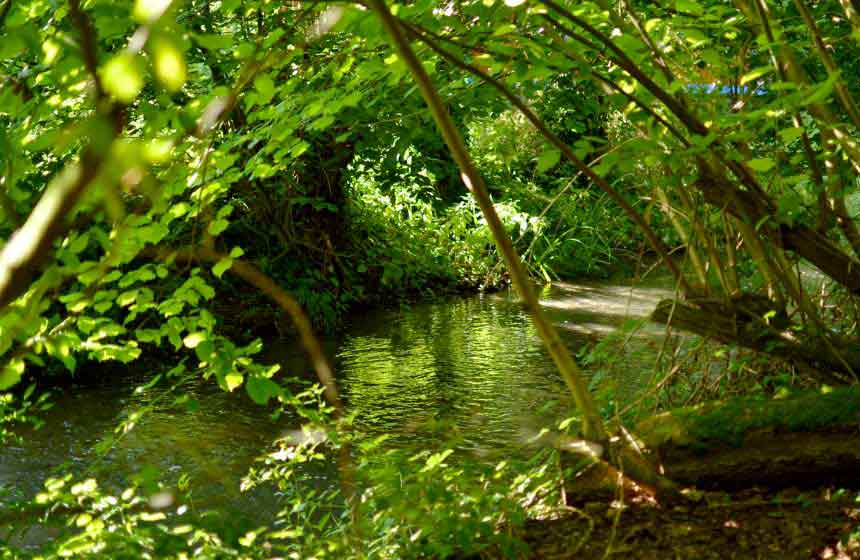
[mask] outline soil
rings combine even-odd
[[[837,560],[860,559],[860,492],[823,488],[814,491],[784,490],[777,492],[755,489],[734,493],[693,493],[690,502],[680,506],[661,506],[645,500],[626,502],[588,502],[570,510],[570,515],[560,519],[533,521],[526,527],[526,538],[535,559],[589,559],[593,558],[656,559],[760,559],[799,560],[816,559]]]

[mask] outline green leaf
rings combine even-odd
[[[261,74],[254,79],[254,87],[260,96],[262,102],[266,103],[271,100],[275,93],[275,84],[271,77],[266,74]]]
[[[363,96],[361,91],[355,91],[344,97],[341,101],[343,107],[353,107],[358,106],[361,101]]]
[[[138,341],[146,343],[154,343],[158,344],[161,339],[163,334],[161,330],[157,329],[139,329],[135,331],[135,336]]]
[[[310,129],[317,130],[323,130],[327,128],[332,125],[335,121],[334,117],[330,115],[326,115],[314,121],[309,127]]]
[[[227,204],[218,210],[216,215],[216,219],[220,219],[227,218],[231,214],[235,207],[231,204]]]
[[[191,36],[195,42],[205,49],[213,51],[223,49],[230,49],[233,44],[233,37],[229,34],[220,35],[210,34],[195,34]]]
[[[225,258],[220,260],[213,266],[212,271],[217,278],[221,278],[224,273],[232,266],[233,262],[233,258]]]
[[[804,104],[811,104],[822,103],[830,97],[834,90],[835,85],[839,77],[839,73],[834,73],[825,81],[815,85],[812,89],[812,93],[802,101]]]
[[[124,52],[113,57],[101,68],[100,73],[104,89],[111,95],[121,102],[127,104],[132,103],[142,89],[144,84],[142,71],[137,57],[128,53]]]
[[[780,196],[777,202],[777,214],[779,221],[791,226],[802,213],[804,209],[802,200],[797,193],[789,189]]]
[[[194,349],[195,353],[197,357],[200,362],[211,362],[213,358],[213,354],[215,353],[215,347],[213,343],[209,340],[204,340],[199,343]]]
[[[216,219],[210,223],[208,231],[211,235],[215,236],[219,235],[229,227],[229,221],[222,219]]]
[[[215,290],[201,279],[198,278],[199,281],[194,284],[194,289],[204,298],[208,300],[212,299],[215,295]]]
[[[675,4],[677,11],[698,16],[704,13],[703,7],[696,2],[692,0],[676,0]]]
[[[140,227],[136,231],[136,237],[140,240],[149,243],[158,244],[169,232],[168,228],[161,224],[152,224]]]
[[[748,83],[758,78],[771,72],[774,69],[770,66],[763,66],[754,69],[747,73],[742,76],[740,80],[740,84],[743,85]]]
[[[17,384],[20,380],[25,370],[25,364],[23,359],[17,358],[9,361],[0,372],[0,390],[5,390]]]
[[[662,18],[651,18],[645,22],[644,28],[646,32],[651,33],[657,28],[657,26],[664,22]]]
[[[249,42],[242,42],[237,45],[233,46],[232,45],[234,57],[238,59],[244,59],[248,58],[254,54],[256,50],[255,45]]]
[[[186,82],[187,76],[187,69],[184,55],[174,40],[164,37],[160,37],[152,42],[153,66],[155,75],[159,82],[170,92],[175,92],[180,90]]]
[[[174,145],[172,140],[165,138],[156,138],[147,142],[143,147],[142,152],[147,161],[154,164],[162,164],[169,161]]]
[[[756,171],[763,172],[767,172],[775,166],[775,162],[769,158],[757,158],[747,162],[747,165],[751,168]]]
[[[197,332],[187,335],[183,340],[183,344],[188,348],[193,348],[197,347],[200,343],[208,339],[207,333],[203,332]]]
[[[780,130],[778,133],[782,140],[787,144],[792,142],[802,136],[804,129],[799,127],[790,127],[785,129]]]
[[[548,149],[540,155],[537,161],[537,173],[543,173],[557,165],[561,157],[561,152],[556,149]]]
[[[116,300],[117,304],[121,307],[125,307],[130,305],[136,301],[139,291],[137,290],[130,290],[122,293]]]
[[[77,254],[81,253],[87,246],[89,242],[89,233],[84,233],[76,238],[76,239],[69,244],[69,249],[72,253]]]
[[[448,449],[441,452],[430,455],[426,461],[425,466],[421,470],[421,472],[426,472],[437,468],[444,465],[444,461],[454,450]]]
[[[169,8],[171,4],[171,0],[136,0],[134,6],[133,15],[136,20],[141,23],[150,23],[159,19]]]
[[[232,391],[243,383],[243,375],[237,371],[233,371],[225,376],[225,384],[228,391]]]
[[[246,384],[246,390],[251,399],[258,404],[263,405],[267,404],[270,398],[277,397],[280,393],[280,386],[273,381],[264,377],[254,376],[249,378]]]

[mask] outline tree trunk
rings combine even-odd
[[[763,296],[743,294],[726,302],[694,297],[686,301],[662,300],[651,315],[653,321],[723,342],[737,345],[804,363],[817,372],[821,381],[833,384],[856,380],[855,374],[860,371],[860,341],[832,336],[827,340],[809,333],[802,340],[797,333],[786,329],[789,325],[785,310],[778,307],[776,303]]]
[[[723,208],[734,216],[751,224],[760,224],[759,233],[770,242],[782,247],[804,258],[835,281],[844,286],[853,293],[860,293],[860,261],[843,251],[825,236],[812,228],[799,224],[790,227],[776,223],[775,210],[753,193],[736,188],[734,184],[710,172],[702,165],[700,169],[700,177],[695,183],[707,202],[716,207]]]

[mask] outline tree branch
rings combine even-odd
[[[644,219],[627,201],[624,197],[590,167],[576,156],[571,148],[548,128],[544,122],[532,111],[530,107],[498,80],[474,66],[466,63],[455,57],[443,49],[431,39],[409,23],[402,20],[397,20],[405,29],[426,44],[435,52],[456,66],[476,76],[496,89],[528,119],[530,123],[582,173],[614,200],[640,229],[680,284],[684,293],[690,293],[692,290],[681,272],[669,256],[668,249]]]
[[[106,96],[98,73],[97,35],[91,22],[85,13],[81,10],[79,0],[69,0],[69,15],[78,32],[82,55],[86,68],[94,82],[96,94],[96,100],[100,101]]]
[[[553,326],[542,313],[539,302],[530,285],[530,280],[492,203],[485,182],[473,163],[463,140],[435,87],[403,34],[403,29],[388,9],[383,0],[371,0],[371,6],[379,16],[398,53],[413,75],[418,86],[454,159],[461,171],[463,180],[473,195],[482,211],[498,247],[506,262],[514,283],[532,316],[536,329],[569,388],[583,416],[583,430],[585,437],[597,442],[607,441],[606,431],[578,367]]]

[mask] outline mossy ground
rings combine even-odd
[[[834,389],[806,391],[779,399],[759,397],[741,397],[673,410],[641,422],[637,430],[652,448],[670,442],[681,446],[690,445],[705,450],[714,445],[742,446],[747,433],[764,429],[783,432],[806,432],[824,428],[857,423],[860,419],[860,386],[854,385]]]

